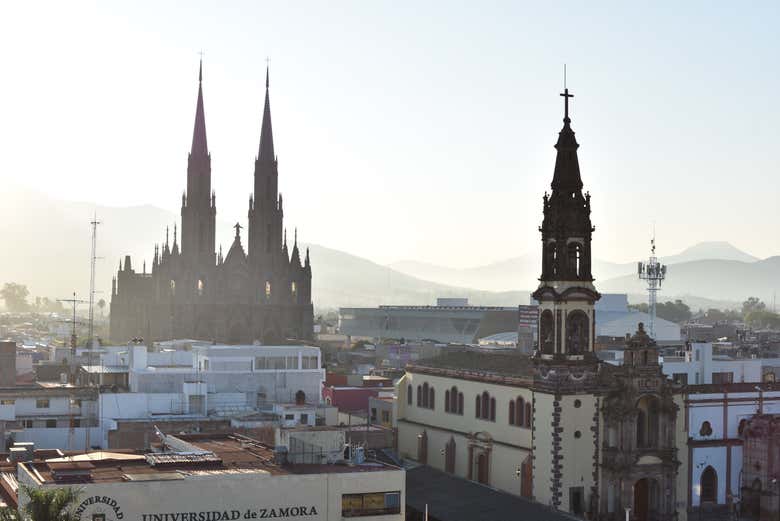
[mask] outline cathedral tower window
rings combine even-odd
[[[407,387],[407,403],[408,405],[412,405],[412,398],[413,390],[411,385],[410,383]]]
[[[568,244],[568,261],[569,273],[573,278],[578,279],[582,276],[581,268],[582,252],[582,245],[577,242],[572,242]]]
[[[568,314],[566,324],[567,337],[566,338],[567,354],[576,355],[582,354],[589,350],[589,320],[587,315],[581,310],[575,310]]]
[[[546,261],[545,270],[548,276],[558,276],[557,267],[557,246],[554,240],[547,244],[546,249]]]
[[[297,286],[295,281],[292,281],[291,284],[291,293],[294,298],[297,296]]]
[[[271,285],[270,281],[266,281],[265,284],[265,296],[266,300],[269,300],[271,297]]]
[[[202,296],[204,292],[205,286],[203,279],[199,279],[197,283],[197,292],[198,296]]]
[[[172,296],[175,296],[176,285],[175,280],[171,279],[170,282],[170,291]]]
[[[540,323],[539,340],[541,352],[545,354],[553,354],[554,350],[554,320],[552,310],[544,310],[541,314]]]

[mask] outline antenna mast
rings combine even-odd
[[[90,268],[90,283],[89,306],[89,325],[88,348],[91,350],[93,346],[94,338],[94,307],[95,285],[95,273],[96,261],[98,258],[96,255],[96,247],[97,225],[102,224],[97,219],[95,214],[93,214],[93,219],[90,223],[92,227],[91,265]]]
[[[70,320],[71,324],[72,324],[70,341],[70,347],[74,356],[77,345],[77,337],[76,328],[77,324],[76,315],[76,305],[81,303],[85,303],[85,301],[76,299],[76,294],[74,291],[72,298],[68,299],[56,299],[60,302],[72,304],[72,320]]]
[[[639,279],[647,281],[648,287],[648,309],[650,317],[649,322],[649,336],[655,339],[655,332],[654,328],[656,316],[657,292],[660,291],[662,283],[665,279],[666,271],[667,267],[659,262],[656,256],[655,230],[651,242],[651,253],[647,263],[638,262],[638,275]]]

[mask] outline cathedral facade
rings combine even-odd
[[[239,223],[235,225],[235,238],[226,255],[216,249],[216,200],[211,181],[211,158],[207,143],[203,96],[201,64],[192,147],[188,158],[186,190],[181,198],[181,238],[174,226],[172,244],[167,229],[163,245],[155,245],[151,269],[147,271],[145,262],[140,272],[133,268],[130,257],[126,256],[113,280],[110,310],[110,333],[112,341],[121,342],[140,337],[152,341],[175,338],[188,338],[234,344],[259,342],[276,343],[289,339],[310,339],[313,333],[313,308],[311,298],[311,267],[308,250],[303,261],[297,243],[297,231],[290,251],[283,225],[283,199],[278,190],[278,164],[274,149],[267,75],[259,151],[254,164],[254,190],[249,199],[247,231],[247,250],[241,243]]]
[[[681,403],[673,383],[662,374],[655,345],[639,323],[636,335],[626,340],[625,363],[618,367],[599,361],[595,353],[595,302],[600,298],[591,273],[591,237],[594,230],[590,218],[590,194],[584,193],[577,152],[578,146],[569,115],[569,91],[564,90],[564,123],[556,144],[556,160],[550,194],[543,197],[543,221],[541,227],[542,266],[539,286],[532,296],[539,302],[537,350],[532,354],[488,352],[480,349],[451,349],[439,357],[413,362],[398,385],[398,448],[400,455],[578,516],[607,521],[671,521],[685,516],[685,503],[677,500],[679,471],[677,419]]]

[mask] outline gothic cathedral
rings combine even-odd
[[[193,139],[187,167],[187,188],[181,200],[181,246],[174,227],[172,245],[167,232],[163,246],[155,245],[151,271],[135,272],[127,255],[112,283],[110,326],[111,340],[121,342],[140,337],[151,341],[176,338],[187,338],[235,344],[259,341],[266,344],[282,342],[287,339],[310,339],[313,331],[313,310],[311,298],[311,268],[308,250],[302,263],[296,236],[290,252],[283,226],[283,200],[278,191],[278,164],[274,149],[271,120],[268,75],[266,75],[266,89],[259,150],[254,167],[254,194],[249,198],[248,221],[248,251],[241,244],[239,223],[235,225],[235,238],[226,256],[215,250],[216,198],[211,186],[211,158],[207,144],[202,85],[202,67],[201,63]]]

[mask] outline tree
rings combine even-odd
[[[780,328],[780,315],[766,310],[755,310],[748,313],[745,317],[746,324],[754,328],[765,328],[776,329]]]
[[[0,297],[4,300],[7,310],[13,312],[21,312],[29,310],[29,306],[26,300],[29,294],[29,291],[25,285],[9,282],[10,283],[5,283],[2,289],[0,289]]]
[[[663,303],[658,303],[656,307],[656,312],[658,317],[667,320],[678,323],[684,322],[690,319],[692,315],[690,308],[681,300],[678,299],[673,302],[669,301]]]
[[[742,313],[745,317],[752,312],[757,311],[762,311],[766,309],[766,305],[759,298],[755,297],[750,297],[742,304]]]
[[[35,488],[25,485],[20,485],[20,490],[29,499],[20,512],[22,521],[76,521],[77,517],[75,516],[72,508],[81,494],[80,490],[74,489],[69,487],[52,489]]]

